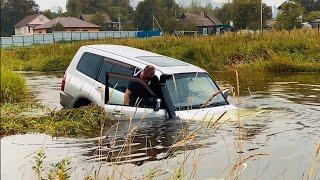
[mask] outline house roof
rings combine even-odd
[[[183,13],[181,17],[183,18],[181,19],[186,19],[192,22],[195,26],[200,27],[205,27],[214,26],[222,23],[217,19],[217,18],[212,15],[204,14],[197,14],[187,13]]]
[[[92,18],[94,15],[95,14],[82,14],[80,17],[80,19],[85,20],[83,21],[91,22]],[[111,23],[112,21],[109,15],[105,13],[103,14],[102,14],[106,22],[107,23]]]
[[[207,15],[207,19],[208,18],[214,23],[217,25],[218,25],[222,24],[220,20],[213,15],[211,14],[205,14]]]
[[[46,23],[36,27],[33,29],[47,29],[52,28],[52,26],[58,23],[62,24],[65,28],[97,28],[101,27],[95,24],[91,23],[90,23],[74,17],[58,17]]]
[[[35,15],[30,15],[25,17],[13,26],[15,27],[13,28],[17,28],[27,26],[30,22],[42,14],[33,14]]]

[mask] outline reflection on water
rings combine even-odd
[[[54,138],[44,135],[21,135],[1,138],[1,151],[2,163],[7,163],[5,167],[1,166],[2,179],[13,179],[16,175],[29,177],[32,164],[30,154],[40,148],[45,143],[48,161],[57,161],[64,157],[72,157],[72,165],[81,167],[72,173],[77,174],[86,174],[88,169],[97,169],[101,164],[105,165],[106,173],[110,172],[111,164],[126,168],[131,165],[130,175],[138,179],[142,177],[142,174],[162,163],[168,172],[178,166],[189,152],[195,152],[188,156],[186,172],[191,172],[198,152],[201,156],[197,165],[197,173],[200,179],[209,178],[223,178],[228,177],[228,173],[238,154],[242,154],[245,157],[257,153],[270,153],[268,157],[255,158],[251,161],[247,162],[247,166],[242,175],[243,179],[300,179],[307,174],[320,139],[320,73],[302,73],[286,74],[240,73],[240,98],[230,97],[230,102],[242,108],[239,115],[243,130],[240,137],[238,117],[224,124],[217,130],[204,127],[195,133],[191,140],[183,142],[183,139],[203,125],[201,122],[194,122],[177,120],[173,121],[154,119],[146,119],[142,121],[120,122],[109,129],[105,130],[102,137],[86,139]],[[47,98],[46,93],[53,94],[58,97],[58,84],[61,76],[43,75],[27,75],[27,80],[30,87],[36,89],[42,103],[51,107],[58,106],[58,100],[51,96]],[[220,72],[213,73],[213,77],[221,87],[236,86],[236,81],[234,73]],[[242,149],[236,148],[239,137],[243,142]],[[315,180],[320,178],[319,169],[315,170]]]

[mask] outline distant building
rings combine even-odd
[[[80,31],[97,32],[100,30],[100,26],[96,25],[97,24],[90,23],[74,17],[58,17],[46,23],[41,25],[34,28],[34,33],[43,34],[47,33],[51,33],[54,31],[53,27],[57,24],[61,24],[64,28],[63,32],[64,31]]]
[[[266,21],[265,28],[268,29],[274,29],[276,26],[277,20],[275,19],[267,19]]]
[[[188,21],[191,24],[196,27],[198,34],[205,35],[211,34],[215,34],[218,31],[219,27],[223,24],[217,18],[210,14],[205,13],[197,14],[187,13],[183,13],[180,18],[180,19],[184,21]]]
[[[113,31],[119,30],[120,24],[119,22],[113,21],[112,20],[108,14],[104,13],[105,14],[102,14],[105,20],[105,24],[106,22],[108,26],[108,30]],[[81,20],[85,20],[84,21],[93,23],[92,20],[92,19],[94,15],[95,14],[82,14],[80,17]]]
[[[15,35],[31,35],[34,33],[33,30],[34,28],[38,26],[46,23],[50,21],[51,20],[41,14],[37,14],[33,15],[27,16],[14,25],[15,31]]]
[[[310,24],[312,28],[320,28],[320,17],[316,18],[314,21],[310,21],[309,24]]]

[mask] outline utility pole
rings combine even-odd
[[[261,15],[260,13],[261,17],[260,15],[261,19],[261,32],[263,36],[263,4],[262,0],[261,1]]]

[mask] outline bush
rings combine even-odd
[[[25,83],[25,81],[20,75],[6,69],[2,68],[1,69],[1,104],[4,103],[12,103],[21,102],[25,100],[27,95],[27,89]]]

